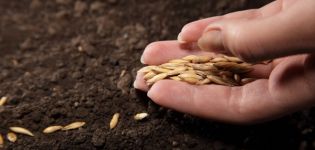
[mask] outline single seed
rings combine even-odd
[[[241,79],[241,81],[242,85],[252,82],[256,80],[255,78],[245,78]]]
[[[207,78],[205,79],[204,79],[200,81],[197,82],[198,85],[202,85],[210,83],[211,81],[211,80]]]
[[[190,84],[196,84],[201,80],[199,80],[195,78],[189,77],[185,77],[187,78],[182,78],[182,80]]]
[[[181,78],[177,76],[172,76],[174,77],[170,77],[170,79],[177,81],[181,81]]]
[[[175,59],[168,62],[171,63],[181,63],[186,64],[184,63],[189,63],[189,61],[187,60],[179,59]]]
[[[162,64],[159,66],[167,69],[170,69],[167,67],[171,67],[171,69],[181,66],[184,66],[184,64],[180,63],[164,63],[166,64]]]
[[[3,148],[4,146],[4,140],[1,134],[0,135],[0,148]]]
[[[136,120],[142,120],[150,115],[147,113],[139,113],[135,115],[134,118]]]
[[[60,130],[70,130],[79,128],[85,125],[87,123],[83,122],[74,122],[66,126],[65,126]]]
[[[251,65],[245,63],[239,64],[238,64],[234,62],[217,62],[219,63],[215,63],[214,66],[219,67],[217,68],[222,69],[233,72],[234,73],[246,73],[252,71],[253,69]]]
[[[14,132],[17,133],[23,134],[31,136],[34,136],[34,134],[30,131],[27,129],[20,127],[10,127],[9,129]]]
[[[15,133],[11,132],[10,131],[7,135],[7,139],[11,142],[14,142],[12,143],[16,142],[17,138],[17,135]]]
[[[236,74],[234,74],[234,80],[238,83],[242,82],[241,81],[241,79],[240,75]]]
[[[170,71],[171,70],[167,69],[157,66],[153,66],[152,69],[152,70],[157,72],[160,73],[166,73]]]
[[[222,57],[215,57],[217,58],[214,58],[210,61],[214,63],[221,62],[227,62],[228,60]]]
[[[43,132],[44,133],[48,134],[51,133],[55,132],[62,129],[63,127],[64,126],[60,126],[56,125],[58,126],[50,126],[44,129]]]
[[[148,80],[147,79],[147,84],[150,85],[154,84],[154,83],[167,77],[168,76],[167,73],[162,73],[160,74],[159,74]]]
[[[146,80],[150,79],[157,75],[157,74],[152,71],[151,71],[147,73],[146,73],[143,78]]]
[[[215,66],[211,65],[199,64],[192,64],[191,67],[196,70],[207,71],[213,71],[217,70]]]
[[[126,70],[122,70],[121,75],[120,73],[120,77],[122,77],[126,74]]]
[[[3,96],[0,100],[0,106],[3,106],[6,102],[8,98],[4,96],[4,98]]]
[[[213,82],[220,85],[231,86],[235,86],[228,83],[220,77],[212,75],[208,75],[207,78]]]
[[[190,55],[188,56],[182,58],[182,59],[190,61],[194,63],[203,63],[207,62],[212,58],[208,56],[202,56]]]
[[[202,77],[194,73],[186,73],[185,71],[185,73],[178,75],[181,79],[190,78],[194,78],[198,80],[204,79]]]
[[[152,71],[152,67],[154,66],[147,66],[145,67],[144,67],[139,70],[138,69],[138,73],[146,73]]]
[[[110,126],[109,124],[110,128],[111,129],[112,129],[116,127],[118,123],[118,121],[120,114],[119,113],[115,113],[112,118],[110,122]]]
[[[177,75],[187,70],[187,67],[179,67],[173,70],[168,72],[167,74],[168,76],[172,76]]]

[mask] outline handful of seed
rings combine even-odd
[[[160,80],[165,79],[170,79],[178,81],[183,81],[192,84],[201,85],[214,83],[215,84],[223,85],[228,86],[238,86],[243,85],[250,82],[255,80],[252,78],[246,78],[247,73],[253,70],[252,64],[247,63],[243,61],[236,57],[232,57],[223,55],[213,58],[209,56],[202,56],[190,55],[179,59],[175,59],[163,64],[156,66],[148,66],[144,67],[138,71],[144,73],[144,80],[146,80],[146,84],[150,86]]]

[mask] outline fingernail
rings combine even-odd
[[[201,50],[208,51],[213,51],[217,52],[224,51],[224,47],[222,39],[222,35],[220,30],[210,30],[206,32],[198,39],[198,45]]]
[[[181,33],[179,33],[177,39],[177,41],[181,44],[188,43],[182,39]]]
[[[140,61],[142,64],[146,64],[144,62],[144,56],[142,55],[140,59]]]
[[[133,87],[137,89],[139,88],[137,83],[136,80],[133,82]]]

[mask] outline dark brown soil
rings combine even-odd
[[[102,0],[97,1],[61,0],[0,0],[0,96],[9,96],[9,101],[4,107],[0,107],[0,134],[6,134],[9,126],[23,126],[34,132],[35,137],[19,135],[16,143],[5,142],[5,149],[13,149],[17,150],[28,149],[162,149],[215,149],[314,149],[315,143],[314,123],[315,110],[307,110],[264,124],[249,126],[240,126],[224,124],[201,119],[159,107],[147,98],[145,93],[134,90],[132,86],[136,70],[142,66],[139,61],[142,51],[147,44],[153,41],[171,39],[175,39],[181,28],[184,24],[197,19],[252,7],[257,7],[263,5],[265,1],[235,0]],[[55,124],[65,125],[74,121],[84,121],[88,122],[82,129],[45,135],[40,132],[46,127]],[[108,125],[112,115],[117,112],[121,113],[121,118],[116,129],[110,130]],[[150,117],[146,120],[139,122],[134,121],[132,117],[136,112],[150,112]],[[122,70],[126,70],[125,74],[120,77]]]

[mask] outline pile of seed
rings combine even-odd
[[[223,85],[228,86],[238,86],[243,85],[252,81],[256,79],[246,77],[247,73],[253,70],[252,64],[247,63],[243,61],[236,57],[232,57],[223,55],[215,57],[190,55],[179,59],[175,59],[163,64],[156,66],[147,66],[142,68],[138,72],[144,73],[144,78],[148,86],[152,85],[158,81],[164,79],[170,79],[178,81],[183,81],[192,84],[201,85],[214,83],[215,84]]]

